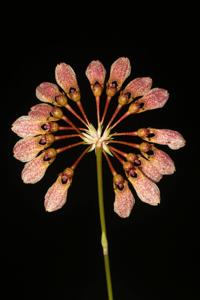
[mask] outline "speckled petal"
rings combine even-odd
[[[42,120],[40,119],[33,118],[29,116],[22,116],[16,120],[12,125],[12,131],[16,133],[19,136],[23,138],[25,137],[32,136],[33,136],[46,133],[45,130],[44,131],[41,127],[43,123],[44,125],[45,119]]]
[[[135,102],[141,105],[142,103],[143,105],[138,112],[155,109],[161,108],[164,106],[167,101],[169,97],[169,94],[167,90],[159,88],[155,88],[151,90],[144,96]]]
[[[50,164],[48,161],[44,161],[43,159],[44,155],[44,152],[37,157],[29,162],[26,163],[22,171],[22,178],[23,182],[28,184],[32,184],[36,183],[42,179],[47,169]]]
[[[42,104],[38,104],[32,107],[31,108],[31,109],[28,114],[30,117],[38,119],[48,118],[50,113],[51,112],[53,107],[50,105],[49,104],[41,103]]]
[[[160,202],[160,192],[158,186],[152,181],[148,178],[138,169],[137,170],[136,172],[138,177],[134,178],[130,176],[131,177],[128,177],[129,180],[133,186],[140,200],[148,204],[155,206],[159,204]]]
[[[56,96],[61,95],[63,94],[59,91],[59,90],[58,86],[55,84],[47,82],[42,82],[36,89],[36,97],[41,101],[50,103],[54,103],[55,101]]]
[[[130,189],[129,189],[127,181],[125,181],[123,190],[120,190],[116,188],[114,188],[115,195],[114,208],[115,213],[117,213],[121,218],[125,218],[129,217],[130,214],[134,205],[135,201],[134,197]]]
[[[86,70],[86,75],[91,85],[93,85],[96,81],[103,86],[104,84],[106,73],[106,71],[103,65],[100,61],[96,60],[92,61],[92,63],[91,61]]]
[[[151,88],[152,84],[152,79],[149,77],[140,77],[142,78],[137,78],[133,80],[127,85],[123,91],[124,94],[129,92],[130,94],[131,92],[131,98],[133,98],[137,97],[142,96],[149,92]]]
[[[151,131],[149,132],[154,134],[154,136],[150,138],[147,138],[145,139],[151,142],[166,145],[168,145],[168,147],[174,150],[178,149],[184,146],[186,142],[182,135],[178,132],[173,130],[167,129],[161,129],[147,128]]]
[[[110,76],[108,81],[109,83],[115,81],[118,83],[117,89],[118,91],[121,87],[124,81],[127,79],[131,72],[131,67],[129,59],[125,57],[120,57],[112,64],[110,72]]]
[[[36,136],[38,137],[29,137],[22,139],[19,140],[15,145],[13,149],[13,153],[15,158],[23,162],[27,162],[31,160],[36,157],[39,152],[45,148],[45,145],[40,145],[39,143],[41,136]]]
[[[153,166],[156,167],[159,172],[164,175],[170,175],[174,173],[175,171],[175,166],[173,161],[167,153],[159,149],[158,149],[154,146],[153,145],[152,150],[154,154],[149,156],[148,155],[144,153],[144,156],[147,157]]]
[[[48,190],[45,196],[45,199],[44,204],[46,211],[51,212],[55,211],[63,207],[64,204],[66,203],[69,186],[70,186],[72,181],[71,180],[66,183],[62,183],[61,178],[61,176],[59,176],[56,181]]]
[[[139,167],[145,175],[153,181],[155,182],[159,182],[162,178],[162,174],[160,174],[160,173],[156,167],[151,163],[152,162],[146,159],[141,156],[139,156],[139,160],[141,161],[141,165]]]
[[[58,84],[66,93],[69,93],[70,88],[78,88],[78,85],[75,72],[74,71],[70,65],[63,63],[61,63],[57,65],[55,71],[55,77]]]

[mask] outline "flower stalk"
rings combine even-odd
[[[109,262],[108,243],[106,229],[105,214],[104,210],[103,189],[102,167],[102,148],[99,144],[96,148],[96,154],[97,174],[98,194],[99,209],[101,228],[101,242],[103,250],[104,261],[106,277],[106,278],[108,297],[109,300],[113,300],[112,284],[111,277],[110,266]]]

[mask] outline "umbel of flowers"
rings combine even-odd
[[[179,132],[169,129],[141,128],[124,132],[117,131],[117,125],[128,117],[134,118],[133,114],[139,114],[154,109],[162,108],[166,103],[169,97],[167,90],[156,87],[152,88],[152,80],[149,76],[132,79],[127,85],[123,87],[124,81],[131,75],[131,67],[129,59],[125,57],[120,57],[112,64],[106,84],[106,71],[102,63],[97,60],[92,61],[88,66],[85,74],[88,79],[96,102],[97,127],[94,126],[96,120],[89,120],[81,102],[81,95],[75,72],[70,65],[63,63],[57,65],[55,71],[55,77],[57,84],[46,82],[41,83],[36,89],[36,97],[43,102],[32,107],[26,116],[19,117],[12,125],[12,130],[21,138],[15,145],[13,150],[15,158],[25,163],[21,176],[24,183],[34,184],[41,180],[50,165],[55,161],[57,156],[72,148],[79,147],[84,149],[77,155],[77,159],[68,166],[64,166],[54,183],[48,190],[45,196],[44,204],[46,211],[50,212],[60,209],[66,203],[68,191],[72,183],[74,174],[79,163],[86,154],[101,148],[113,177],[113,185],[115,197],[114,204],[114,210],[120,217],[125,218],[129,216],[134,205],[136,193],[140,200],[151,205],[156,205],[160,203],[160,192],[157,184],[163,176],[173,174],[175,170],[174,162],[167,153],[159,149],[155,144],[161,144],[175,150],[185,146],[185,140]],[[114,158],[123,166],[124,174],[120,174],[115,169],[112,162]],[[107,97],[104,103],[104,110],[100,112],[100,104],[102,92],[105,87]],[[107,117],[107,112],[111,104],[116,107],[110,121]],[[135,143],[131,141],[123,140],[123,136],[132,138],[137,137],[141,138],[141,143]],[[59,149],[56,145],[56,141],[64,140],[67,144]],[[76,118],[76,124],[70,120],[70,113]],[[126,152],[122,150],[123,145],[128,146],[130,150]],[[77,142],[71,142],[75,137]],[[133,193],[130,188],[129,183],[133,188]]]

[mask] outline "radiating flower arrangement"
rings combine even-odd
[[[169,129],[141,128],[135,131],[121,132],[117,131],[116,126],[126,118],[146,111],[163,107],[169,98],[168,92],[161,88],[152,88],[152,79],[148,77],[142,77],[133,79],[123,88],[124,81],[128,78],[131,72],[131,66],[128,58],[120,57],[112,64],[109,77],[106,84],[106,93],[107,97],[102,113],[100,108],[101,95],[105,85],[106,71],[102,63],[97,60],[91,61],[86,70],[86,75],[89,81],[96,102],[97,128],[93,125],[96,120],[89,120],[81,102],[81,96],[75,72],[70,65],[63,63],[57,65],[55,71],[56,84],[47,82],[41,83],[36,89],[36,97],[43,102],[32,107],[26,116],[22,116],[13,123],[12,130],[21,138],[15,145],[13,150],[15,158],[25,163],[22,173],[22,180],[26,183],[34,184],[43,178],[48,168],[56,159],[57,155],[74,147],[83,147],[82,153],[78,156],[77,160],[70,165],[64,167],[52,186],[47,190],[44,203],[46,211],[51,212],[59,209],[66,203],[68,190],[72,183],[75,170],[80,161],[85,155],[98,147],[102,149],[104,156],[113,175],[113,184],[115,196],[114,210],[120,217],[125,218],[129,216],[136,200],[129,186],[129,182],[140,200],[151,205],[156,205],[160,203],[160,192],[156,183],[160,181],[163,176],[173,174],[175,170],[174,163],[168,154],[158,148],[154,144],[166,145],[172,149],[179,149],[185,145],[185,140],[179,132]],[[124,169],[124,175],[117,172],[112,163],[112,159],[117,159]],[[144,140],[139,144],[123,140],[123,136],[138,137]],[[115,106],[115,110],[110,120],[106,118],[108,109],[111,104]],[[65,140],[67,145],[60,148],[56,147],[56,141]],[[117,147],[125,145],[130,147],[130,152],[125,152]],[[70,120],[70,113],[76,118],[77,124]],[[80,138],[78,142],[70,142],[74,138]],[[118,93],[118,100],[113,97]]]

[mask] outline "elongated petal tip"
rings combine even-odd
[[[180,148],[185,146],[186,142],[182,135],[178,132],[173,130],[167,129],[162,129],[148,128],[150,132],[150,136],[151,134],[153,135],[150,139],[150,141],[156,143],[166,145],[168,145],[168,147],[174,150],[180,149]]]
[[[52,212],[57,210],[63,207],[64,204],[66,203],[67,199],[68,190],[72,182],[72,178],[70,177],[69,176],[69,172],[68,174],[64,173],[62,173],[57,179],[55,183],[49,188],[45,196],[44,207],[45,205],[45,210],[48,212]]]
[[[16,143],[13,149],[13,153],[15,158],[23,162],[27,162],[35,158],[40,151],[44,149],[45,145],[40,145],[39,143],[40,137],[26,137],[28,138],[21,139]]]
[[[130,175],[128,178],[129,180],[133,186],[137,194],[141,201],[142,201],[153,206],[155,206],[159,204],[160,202],[160,192],[158,186],[152,181],[144,175],[141,171],[137,169],[136,173],[136,177],[132,177]]]
[[[174,150],[180,149],[181,147],[185,146],[186,142],[182,135],[178,132],[173,130],[167,129],[144,128],[143,128],[137,131],[138,136],[147,141],[159,144],[166,145],[170,148]]]
[[[143,96],[149,92],[151,88],[152,84],[152,79],[149,77],[138,77],[140,78],[136,78],[133,80],[125,87],[124,92],[130,92],[132,97],[133,98],[141,96]]]
[[[74,88],[78,86],[76,78],[76,75],[74,71],[71,66],[64,63],[61,63],[56,66],[55,73],[56,80],[59,86],[67,93],[69,92],[69,89],[74,87]]]
[[[106,71],[102,63],[98,60],[93,60],[88,66],[86,70],[86,75],[91,85],[95,84],[96,81],[101,85],[103,86],[105,80],[106,72]]]
[[[135,202],[134,196],[133,195],[128,186],[128,185],[127,181],[124,181],[122,190],[118,188],[114,185],[115,196],[114,207],[115,214],[116,212],[121,218],[125,218],[129,217]]]
[[[110,76],[107,85],[107,89],[106,91],[107,95],[111,97],[114,96],[117,91],[119,91],[122,85],[126,79],[127,79],[131,72],[131,67],[129,59],[125,57],[120,57],[112,64],[110,72]]]
[[[155,182],[159,182],[162,178],[162,174],[160,174],[160,173],[156,167],[151,163],[152,162],[146,159],[141,156],[139,156],[139,160],[141,161],[141,165],[139,167],[145,175],[153,181]]]
[[[165,152],[159,149],[158,149],[154,146],[152,146],[151,151],[152,152],[149,156],[148,152],[143,154],[151,163],[158,171],[160,173],[163,175],[170,175],[174,173],[176,169],[173,161],[169,155]]]
[[[45,133],[45,130],[44,130],[40,127],[45,123],[45,119],[41,120],[41,119],[34,118],[30,116],[20,116],[12,125],[12,131],[15,133],[19,136],[23,138],[25,137],[37,135]]]
[[[159,88],[155,88],[151,90],[141,98],[139,99],[134,103],[133,102],[133,106],[138,106],[138,108],[139,108],[137,112],[141,112],[154,109],[162,108],[165,104],[167,101],[169,97],[169,94],[167,90]]]
[[[31,108],[31,109],[28,114],[30,117],[40,119],[46,118],[47,119],[49,117],[50,113],[52,110],[52,106],[48,104],[44,103],[40,103],[42,104],[38,104],[32,107]]]
[[[45,83],[41,83],[36,89],[36,97],[41,101],[45,102],[54,103],[57,96],[61,95],[61,91],[60,93],[58,86],[55,84],[47,82],[43,82]]]
[[[41,180],[45,174],[46,171],[49,165],[49,162],[43,160],[44,156],[43,152],[42,154],[37,157],[31,161],[26,163],[22,171],[22,179],[24,183],[29,184],[34,184]]]
[[[96,60],[94,61],[92,61],[88,66],[86,70],[86,75],[90,83],[92,91],[95,96],[99,96],[101,95],[103,90],[106,73],[106,71],[103,65],[100,61]]]

